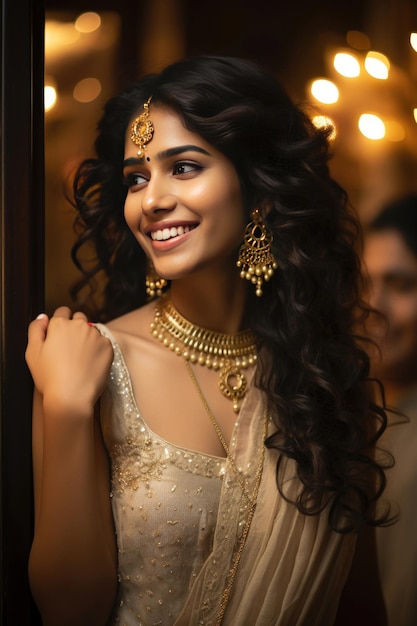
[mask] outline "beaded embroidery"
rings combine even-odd
[[[105,326],[97,325],[100,331],[112,340],[114,357],[108,385],[103,396],[101,409],[103,436],[112,461],[112,506],[117,536],[118,558],[119,598],[112,623],[124,624],[131,623],[152,626],[159,623],[171,626],[183,607],[189,591],[211,551],[226,463],[225,459],[177,447],[160,437],[149,428],[142,417],[134,395],[131,379],[120,348]]]
[[[113,506],[118,536],[119,562],[119,574],[123,591],[119,616],[140,612],[139,623],[154,624],[164,615],[163,623],[170,624],[181,611],[181,603],[187,598],[187,588],[175,584],[185,572],[190,584],[204,566],[199,611],[192,617],[198,625],[213,626],[221,623],[254,507],[249,505],[241,486],[230,466],[230,460],[202,454],[177,447],[161,438],[148,428],[141,415],[135,399],[129,373],[117,343],[113,342],[114,358],[108,389],[111,397],[111,409],[106,424],[112,428],[103,431],[113,462]],[[244,478],[247,489],[251,490],[250,483],[260,479],[261,474],[245,463]],[[263,443],[263,435],[260,429],[250,458],[260,458],[259,452]],[[159,606],[168,596],[173,616]],[[155,597],[145,599],[148,590],[155,592]],[[234,432],[230,446],[235,449],[236,441]],[[184,470],[189,477],[180,474]]]
[[[117,391],[117,394],[123,398],[124,410],[127,420],[127,425],[130,432],[123,440],[115,444],[110,453],[113,463],[113,481],[112,488],[114,493],[121,493],[128,489],[137,490],[139,484],[151,480],[160,479],[163,471],[169,463],[185,471],[208,477],[222,477],[225,470],[225,459],[196,452],[178,447],[164,440],[148,429],[141,415],[134,396],[128,371],[119,347],[114,344],[114,365],[111,372],[110,378]]]

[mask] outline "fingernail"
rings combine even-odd
[[[47,317],[45,313],[40,313],[36,318],[36,320],[39,320]]]

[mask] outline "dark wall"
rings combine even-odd
[[[43,30],[43,8],[40,0],[2,0],[1,99],[2,127],[1,150],[1,306],[1,466],[2,514],[1,529],[1,623],[5,626],[25,626],[39,623],[30,595],[27,580],[27,559],[32,536],[31,420],[32,385],[24,360],[28,322],[43,306]]]

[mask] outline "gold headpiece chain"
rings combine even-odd
[[[130,138],[133,142],[133,143],[139,147],[137,154],[139,158],[143,158],[145,154],[145,150],[147,145],[152,139],[154,131],[154,127],[152,122],[149,117],[149,107],[151,100],[150,96],[143,106],[144,111],[137,117],[133,121],[130,128]]]
[[[174,307],[167,294],[156,304],[154,321],[151,325],[151,332],[155,337],[179,356],[182,356],[185,360],[219,371],[219,387],[221,392],[232,401],[234,411],[239,412],[239,401],[245,396],[247,389],[247,381],[242,371],[255,364],[257,359],[255,337],[251,331],[247,330],[232,334],[219,333],[202,328],[193,324],[184,318]]]

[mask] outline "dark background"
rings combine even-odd
[[[242,56],[258,61],[274,70],[294,97],[301,100],[305,95],[305,84],[309,77],[325,73],[324,51],[329,41],[345,45],[347,31],[356,30],[364,32],[371,38],[373,48],[381,51],[408,74],[412,90],[417,83],[417,68],[410,64],[409,31],[417,31],[417,2],[413,0],[351,0],[347,2],[296,0],[284,2],[269,0],[157,0],[115,1],[47,0],[2,0],[1,76],[2,80],[1,106],[2,124],[1,149],[1,288],[0,311],[1,333],[1,382],[0,395],[2,414],[1,437],[2,469],[1,574],[2,578],[1,623],[5,626],[36,626],[39,620],[31,599],[27,582],[27,559],[32,536],[32,492],[30,435],[31,423],[31,382],[24,361],[27,323],[45,307],[44,206],[43,34],[44,12],[118,11],[121,21],[121,34],[113,86],[117,89],[152,66],[156,33],[153,26],[157,17],[167,11],[175,20],[177,38],[175,54],[188,55],[206,53]],[[161,36],[169,38],[169,29]],[[52,135],[59,125],[48,131]]]

